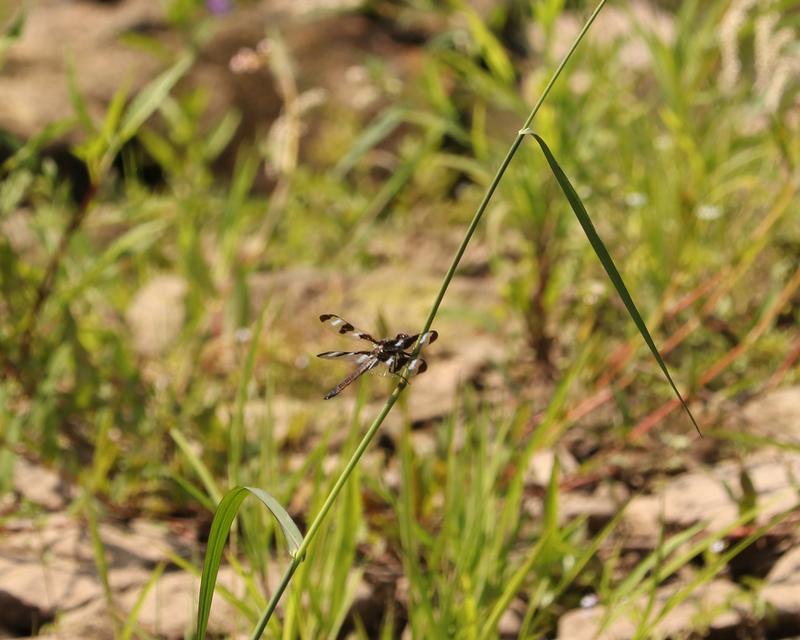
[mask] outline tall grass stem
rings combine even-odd
[[[547,84],[510,147],[481,201],[447,272],[420,335],[421,336],[430,329],[443,299],[469,243],[483,216],[493,195],[525,136],[524,130],[528,129],[563,70],[605,4],[607,0],[601,0],[579,33]],[[261,616],[250,639],[255,640],[261,637],[271,616],[290,581],[327,514],[375,435],[408,383],[403,376],[400,381],[373,422],[355,450],[324,503],[312,522],[279,585]],[[421,346],[419,340],[414,349],[414,354],[418,353]]]

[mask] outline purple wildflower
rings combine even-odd
[[[232,4],[231,0],[206,0],[206,6],[209,12],[215,15],[223,15],[229,13],[232,9]]]

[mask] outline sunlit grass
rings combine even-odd
[[[492,32],[472,20],[458,37],[436,39],[425,51],[424,84],[359,128],[352,123],[318,139],[316,163],[300,164],[283,176],[287,191],[278,216],[264,226],[271,198],[252,190],[265,159],[258,141],[240,151],[229,184],[217,179],[212,164],[238,126],[235,112],[207,128],[203,118],[203,96],[168,91],[188,63],[179,62],[134,103],[121,94],[102,122],[91,123],[75,91],[76,115],[29,142],[11,141],[14,153],[2,168],[0,262],[0,484],[10,487],[14,456],[25,455],[59,468],[84,488],[83,504],[91,526],[118,509],[152,518],[179,513],[207,517],[230,487],[239,484],[266,489],[306,531],[367,426],[367,401],[386,387],[366,386],[347,421],[316,408],[320,384],[315,372],[297,368],[316,316],[298,317],[275,286],[262,308],[252,290],[253,277],[287,268],[354,274],[384,265],[405,270],[404,258],[374,254],[372,239],[427,232],[450,237],[462,232],[503,152],[555,64],[556,9],[545,16],[541,64],[519,68]],[[496,366],[501,383],[517,390],[486,406],[467,383],[453,400],[453,412],[432,426],[434,449],[419,450],[405,414],[389,438],[395,451],[377,451],[347,482],[267,629],[268,637],[374,637],[376,622],[360,620],[356,604],[364,584],[373,584],[386,638],[408,627],[416,637],[495,637],[501,617],[512,608],[527,636],[553,636],[558,616],[591,591],[612,611],[625,599],[649,602],[638,624],[641,635],[665,613],[651,595],[676,572],[703,557],[691,588],[718,575],[738,549],[708,551],[725,533],[704,534],[702,526],[667,536],[621,580],[605,554],[621,535],[615,519],[599,532],[558,518],[566,479],[556,464],[544,491],[532,487],[526,473],[531,457],[570,435],[599,447],[576,474],[605,474],[611,454],[631,431],[652,449],[688,445],[684,416],[668,422],[657,412],[673,401],[585,239],[535,144],[522,145],[474,238],[504,303],[471,324],[503,332],[497,361],[523,368],[521,374]],[[627,69],[611,45],[588,41],[547,100],[535,124],[598,227],[676,381],[696,399],[732,400],[799,377],[790,355],[796,342],[797,206],[796,164],[800,147],[777,113],[753,127],[753,96],[723,94],[713,81],[718,62],[715,30],[726,3],[682,3],[674,46],[646,38],[650,67]],[[245,582],[244,594],[216,593],[238,605],[244,629],[257,622],[288,562],[280,527],[263,505],[246,501],[223,559],[236,567]],[[124,313],[140,287],[164,272],[185,281],[184,322],[174,339],[153,357],[137,353]],[[91,205],[59,250],[77,208],[54,165],[38,153],[52,138],[79,126],[95,134],[81,147],[98,187]],[[115,151],[134,136],[164,170],[165,182],[155,192],[110,168]],[[727,430],[703,410],[699,421],[720,452],[793,445]],[[121,636],[138,635],[135,612],[115,618]],[[536,366],[548,370],[546,395],[529,390]],[[102,539],[94,535],[94,561],[104,577]],[[37,310],[37,292],[54,267],[52,286]],[[390,575],[381,592],[369,572],[378,566]],[[280,412],[289,397],[304,403],[287,417]],[[389,178],[374,169],[375,158],[395,168]],[[236,335],[262,318],[264,330]],[[33,237],[9,232],[12,219]],[[584,402],[607,409],[597,420]],[[163,119],[160,126],[145,121],[151,111]],[[329,112],[313,112],[325,129]],[[758,510],[730,524],[750,522]],[[747,544],[768,529],[755,528]],[[413,258],[424,269],[430,256]]]

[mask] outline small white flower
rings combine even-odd
[[[647,200],[646,196],[639,192],[628,193],[625,197],[625,203],[630,207],[637,208],[642,206],[646,204]]]
[[[718,554],[722,552],[726,549],[726,544],[724,540],[718,540],[713,542],[709,549],[714,553]]]
[[[698,207],[696,214],[700,220],[709,221],[718,219],[721,216],[722,212],[720,207],[715,205],[702,205]]]
[[[233,73],[238,74],[252,73],[259,70],[263,65],[263,59],[257,52],[249,48],[242,48],[229,60],[229,68]]]
[[[580,607],[586,609],[591,608],[597,605],[599,601],[598,595],[594,594],[587,594],[581,598],[580,603]]]
[[[234,334],[234,338],[237,343],[242,344],[246,343],[250,341],[252,337],[252,330],[248,327],[241,327],[236,330]]]

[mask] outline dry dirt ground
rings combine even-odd
[[[55,621],[56,638],[109,638],[114,636],[108,604],[93,556],[91,535],[84,520],[73,515],[68,507],[77,493],[55,473],[19,459],[15,468],[15,493],[4,497],[0,552],[0,626],[8,637],[20,637]],[[680,637],[689,629],[705,628],[710,638],[756,637],[756,628],[768,638],[785,638],[800,632],[800,549],[796,544],[798,513],[732,562],[728,576],[704,585],[666,616],[654,631],[669,637]],[[747,471],[763,508],[760,523],[783,510],[797,508],[800,453],[760,451],[743,458],[671,477],[653,494],[634,497],[627,507],[619,533],[627,553],[638,555],[657,546],[660,523],[675,533],[698,522],[707,521],[706,533],[722,530],[738,517],[737,489],[742,471]],[[158,522],[136,519],[125,522],[105,521],[100,527],[108,564],[108,577],[114,605],[123,616],[139,603],[138,625],[158,637],[181,638],[192,627],[199,580],[174,566],[174,556],[196,560],[203,549],[196,543],[196,523],[178,519]],[[728,418],[750,433],[780,432],[784,440],[800,444],[800,386],[773,391],[741,407],[732,407]],[[564,521],[588,514],[593,529],[610,521],[629,492],[624,485],[602,484],[593,489],[579,488],[563,492],[561,515]],[[592,637],[606,610],[587,600],[586,607],[565,613],[560,619],[558,637],[572,640]],[[565,472],[576,466],[566,449],[538,453],[531,466],[530,488],[545,486],[553,456],[558,456]],[[246,633],[246,625],[224,598],[215,598],[211,631],[233,634]],[[599,638],[629,638],[635,628],[624,612]],[[695,576],[685,568],[673,583],[658,590],[657,602],[663,602]],[[245,587],[230,568],[222,568],[220,583],[237,594]],[[513,605],[501,624],[504,637],[514,637],[520,620]],[[756,596],[736,582],[736,576],[747,574],[764,580]],[[721,549],[735,544],[751,532],[752,527],[740,527],[724,536]],[[356,607],[367,607],[372,593],[369,583],[363,584]],[[13,515],[21,503],[38,507],[34,516]],[[423,451],[427,441],[424,430],[415,437],[414,446]],[[532,498],[529,507],[535,514],[540,508],[540,498]],[[140,604],[140,596],[155,575],[156,579]],[[629,602],[632,611],[644,607],[646,602]],[[162,567],[166,570],[159,577],[153,572]]]

